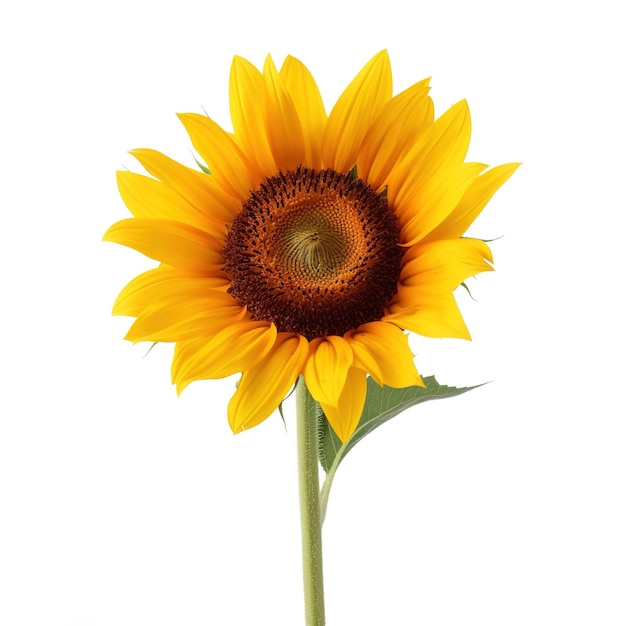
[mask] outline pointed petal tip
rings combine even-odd
[[[114,237],[114,234],[116,230],[116,226],[120,223],[116,221],[116,223],[110,226],[103,235],[102,240],[102,241],[111,242],[117,243]]]
[[[160,154],[156,150],[149,148],[135,148],[128,151],[128,153],[136,159],[141,163],[142,161],[142,157],[153,157]]]
[[[172,383],[176,389],[177,396],[180,396],[182,393],[192,381],[190,380],[177,380],[177,376],[172,373]]]
[[[500,172],[501,182],[498,186],[496,190],[508,180],[519,168],[524,162],[510,162],[495,166],[490,166],[490,167],[486,174],[491,174],[494,169]]]
[[[387,49],[383,49],[373,57],[372,61],[376,63],[380,63],[384,65],[387,69],[390,75],[391,73],[391,64],[389,55]]]
[[[467,99],[463,98],[451,106],[441,117],[448,115],[454,116],[469,116],[470,114],[469,105]]]
[[[123,338],[125,340],[130,342],[134,345],[147,340],[143,337],[137,338],[133,332],[133,328],[131,325],[131,327]]]
[[[233,434],[233,435],[237,435],[245,431],[246,429],[244,425],[242,424],[232,422],[230,418],[228,421],[230,429]]]
[[[194,121],[195,118],[200,117],[200,115],[196,113],[190,113],[192,112],[184,113],[177,112],[176,115],[180,122],[184,124],[185,126],[187,121]]]

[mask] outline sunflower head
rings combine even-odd
[[[120,194],[134,217],[114,224],[104,238],[132,247],[160,262],[159,266],[137,277],[122,291],[114,306],[114,313],[136,317],[126,337],[132,341],[175,342],[171,376],[179,391],[194,380],[220,378],[241,372],[241,380],[227,410],[234,433],[258,424],[273,412],[301,374],[340,439],[345,442],[356,427],[364,405],[367,374],[379,384],[398,387],[423,384],[414,364],[406,330],[427,336],[470,338],[452,292],[468,276],[492,269],[490,249],[483,241],[461,237],[495,192],[517,168],[517,163],[488,169],[482,164],[465,162],[470,136],[470,117],[464,100],[435,120],[426,80],[392,97],[391,70],[385,50],[370,60],[351,82],[327,116],[316,84],[304,64],[288,56],[279,72],[269,56],[261,71],[237,56],[231,69],[230,100],[233,133],[227,132],[208,117],[195,114],[179,115],[197,152],[206,164],[206,171],[195,171],[152,150],[132,151],[149,175],[118,172]]]

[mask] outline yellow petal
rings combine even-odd
[[[110,227],[104,235],[103,240],[118,243],[134,249],[149,257],[174,267],[184,268],[194,271],[213,271],[224,262],[220,252],[223,246],[216,238],[205,232],[183,223],[170,220],[149,218],[132,218],[120,221]]]
[[[432,124],[434,110],[432,100],[428,97],[429,85],[429,78],[417,83],[388,102],[366,133],[357,158],[357,169],[359,177],[366,181],[371,187],[377,190],[383,188],[388,176],[396,164],[404,155],[428,125]]]
[[[232,323],[242,319],[246,313],[245,308],[240,305],[228,294],[222,291],[211,290],[202,294],[181,294],[179,299],[155,303],[141,312],[124,338],[135,343],[143,341],[176,342],[199,337],[207,341],[207,336],[216,334]]]
[[[307,387],[314,398],[320,403],[334,431],[342,441],[346,441],[356,427],[360,418],[365,399],[365,372],[353,367],[354,355],[349,343],[346,339],[336,336],[331,336],[312,340],[310,344],[309,358],[304,368],[304,374]]]
[[[391,313],[385,316],[383,320],[396,324],[401,328],[427,337],[440,338],[452,338],[471,339],[470,335],[461,314],[453,294],[439,294],[435,296],[425,296],[421,288],[402,286],[389,308]]]
[[[273,348],[259,365],[244,371],[236,391],[228,406],[228,417],[230,426],[234,433],[256,426],[270,415],[285,397],[301,372],[308,355],[308,343],[304,337],[287,333],[279,333]]]
[[[290,94],[298,115],[302,129],[306,151],[304,165],[314,169],[321,169],[322,165],[321,156],[321,147],[322,137],[327,120],[327,116],[317,84],[308,70],[299,60],[291,56],[287,56],[280,71],[280,75],[287,90]]]
[[[454,209],[470,185],[487,166],[477,163],[461,163],[452,166],[443,168],[430,178],[419,182],[415,188],[412,195],[396,206],[396,211],[400,224],[400,240],[402,246],[411,246],[424,238],[446,218]]]
[[[120,194],[126,205],[135,217],[160,218],[180,221],[210,233],[217,238],[223,238],[226,233],[226,225],[209,217],[208,212],[203,214],[199,212],[172,189],[162,182],[136,173],[125,171],[117,171],[117,180]]]
[[[202,273],[194,273],[164,266],[140,274],[128,283],[120,293],[113,306],[113,315],[137,316],[146,309],[157,303],[164,304],[207,293],[210,290],[226,290],[229,284],[228,278],[217,269],[214,276],[206,276]]]
[[[347,341],[341,337],[334,336],[314,339],[310,344],[310,355],[305,368],[305,376],[308,389],[318,401],[330,404],[336,402],[345,385],[347,373],[353,362],[353,353]]]
[[[410,200],[423,184],[432,178],[438,171],[447,166],[453,166],[463,162],[468,149],[471,132],[471,121],[467,104],[464,100],[452,107],[426,129],[424,133],[390,174],[388,184],[388,200],[391,206],[397,207]]]
[[[357,329],[346,335],[354,354],[354,365],[369,373],[380,386],[385,385],[397,388],[401,388],[416,385],[425,386],[416,369],[408,342],[408,336],[396,326],[389,323],[379,321],[362,325]]]
[[[331,404],[318,400],[331,427],[342,443],[346,443],[357,427],[361,417],[365,403],[367,386],[366,381],[366,373],[358,367],[351,367],[347,373],[345,385],[337,401]]]
[[[219,189],[211,176],[187,167],[154,150],[146,149],[139,149],[129,152],[141,163],[148,173],[162,181],[196,209],[199,214],[208,216],[218,222],[229,223],[241,208],[241,202]]]
[[[324,165],[340,172],[349,172],[356,163],[358,151],[364,136],[371,123],[375,119],[392,96],[392,86],[391,69],[387,51],[385,50],[373,57],[357,75],[339,98],[329,116],[322,142],[322,153]]]
[[[400,281],[403,285],[419,287],[426,293],[435,293],[450,292],[457,288],[467,278],[481,272],[494,270],[490,264],[493,259],[488,245],[480,240],[468,238],[448,240],[440,240],[416,246],[407,253],[408,260],[403,267],[400,276]]]
[[[263,177],[258,168],[249,161],[230,135],[211,119],[206,116],[192,113],[178,114],[189,135],[195,148],[211,170],[211,176],[222,189],[234,196],[243,200],[248,198],[251,190],[256,189]]]
[[[435,229],[428,235],[427,239],[450,239],[462,236],[496,192],[512,175],[521,163],[511,163],[492,168],[472,181],[463,196],[449,216]]]
[[[264,65],[265,95],[265,125],[269,142],[277,169],[284,171],[295,169],[304,162],[305,150],[302,128],[295,106],[270,56],[268,56]]]
[[[266,131],[265,110],[265,88],[263,76],[251,63],[239,56],[235,56],[231,68],[229,88],[230,96],[230,110],[234,133],[234,139],[246,155],[265,176],[272,176],[277,170],[271,151]]]
[[[229,325],[208,340],[196,340],[188,343],[176,345],[172,367],[172,381],[176,383],[179,394],[190,383],[195,380],[221,378],[253,368],[262,361],[272,348],[276,340],[276,327],[272,323],[241,320]]]

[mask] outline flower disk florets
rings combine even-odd
[[[296,332],[309,339],[331,335],[340,335],[365,323],[380,319],[397,289],[402,254],[398,224],[385,199],[360,179],[328,169],[318,171],[300,166],[295,170],[268,177],[243,205],[229,232],[223,254],[226,261],[225,270],[231,280],[229,291],[240,303],[246,305],[253,319],[274,322],[279,332]]]

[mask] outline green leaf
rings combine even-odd
[[[322,489],[321,498],[322,520],[324,516],[331,484],[338,466],[352,448],[367,435],[384,423],[405,410],[420,403],[430,400],[453,397],[480,386],[458,388],[441,385],[435,380],[434,376],[424,378],[425,387],[414,386],[400,389],[385,386],[380,387],[370,376],[367,381],[367,395],[364,409],[357,428],[349,440],[344,445],[335,434],[322,412],[318,424],[320,443],[319,458],[322,466],[327,475]]]
[[[471,299],[475,301],[477,300],[473,297],[471,292],[468,286],[465,282],[461,282],[459,286],[463,287],[466,291]]]
[[[287,395],[283,399],[278,406],[279,413],[284,425],[285,431],[287,431],[287,427],[286,422],[283,411],[283,404],[285,400],[290,397],[295,390],[297,382],[295,383]]]
[[[199,168],[206,174],[211,174],[211,172],[209,168],[197,158],[195,154],[190,150],[191,153],[194,160]]]
[[[153,342],[151,346],[149,348],[144,356],[144,358],[148,356],[148,355],[159,342]]]
[[[357,428],[349,440],[343,445],[324,417],[320,421],[320,461],[324,470],[328,472],[333,464],[338,464],[357,443],[378,427],[403,411],[417,404],[430,400],[452,397],[462,394],[477,387],[458,388],[441,385],[436,381],[434,376],[424,378],[425,387],[414,386],[398,389],[386,386],[381,387],[369,376],[367,382],[367,395],[364,409]]]
[[[211,174],[211,170],[205,165],[198,160],[194,154],[194,159],[198,167],[206,174]]]

